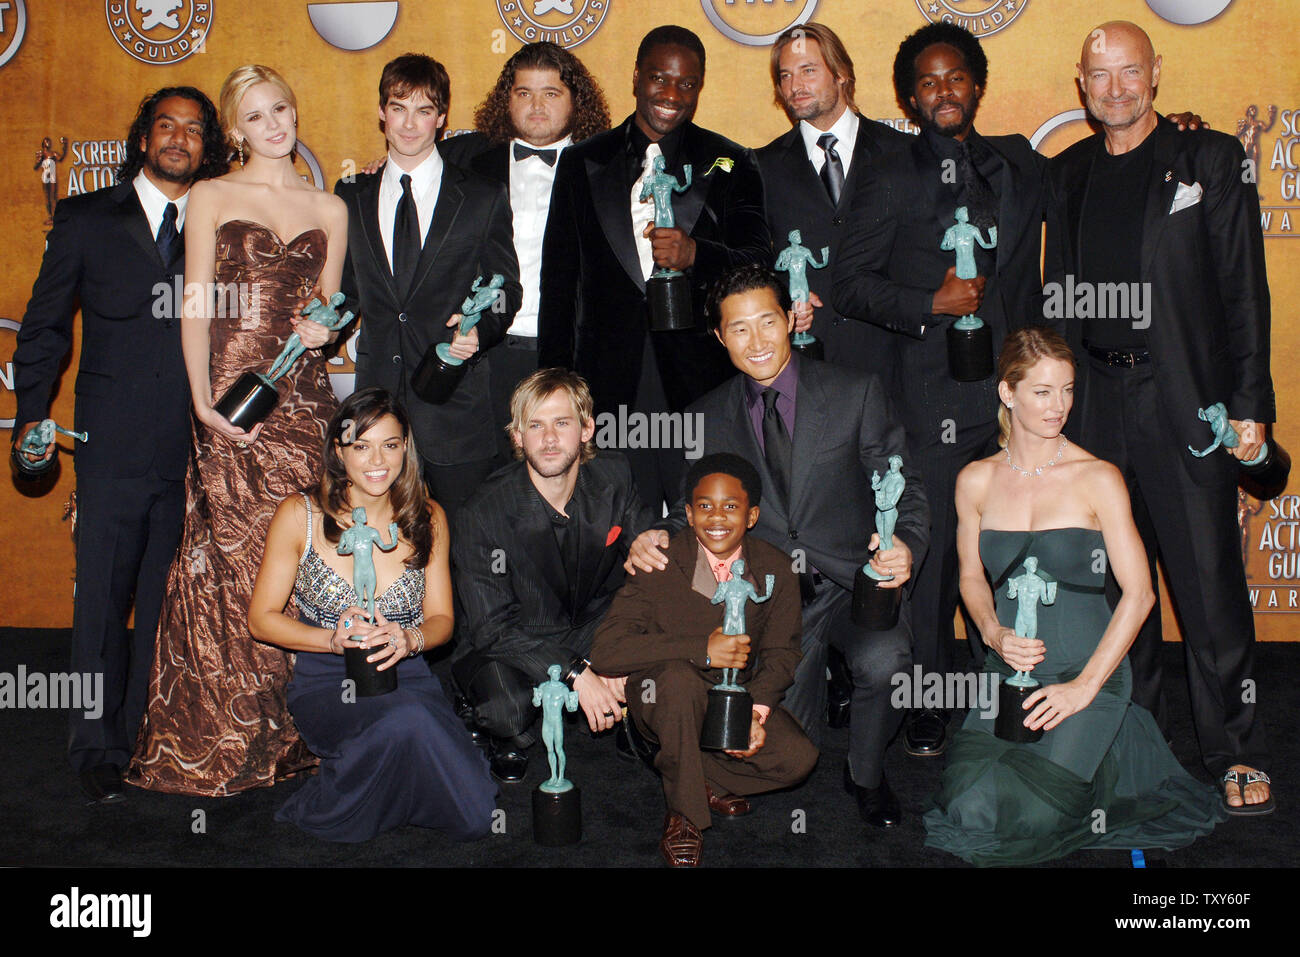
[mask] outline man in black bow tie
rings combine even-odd
[[[80,363],[76,381],[75,429],[90,436],[75,454],[78,504],[71,672],[104,677],[100,712],[73,710],[68,756],[87,797],[96,804],[122,800],[121,771],[133,752],[144,708],[165,579],[180,539],[185,504],[184,481],[190,449],[190,391],[181,349],[179,292],[184,271],[183,225],[192,182],[224,173],[229,153],[215,108],[205,95],[192,87],[168,87],[146,97],[126,138],[126,158],[117,172],[117,185],[59,201],[42,263],[18,336],[13,360],[17,398],[14,445],[48,415],[61,364],[70,347],[78,304],[82,315]],[[134,630],[128,633],[127,620],[134,605]]]

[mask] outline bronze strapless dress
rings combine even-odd
[[[324,428],[337,407],[323,357],[311,350],[303,353],[289,374],[279,381],[280,403],[265,421],[258,440],[243,449],[194,420],[194,450],[186,479],[187,507],[180,549],[170,569],[152,666],[148,707],[126,780],[138,786],[167,792],[220,796],[272,783],[317,762],[295,730],[285,698],[294,658],[281,649],[254,641],[247,626],[247,611],[273,512],[282,499],[314,483],[320,474]],[[212,320],[210,366],[213,397],[220,397],[245,370],[266,372],[293,331],[289,319],[296,301],[309,293],[326,260],[327,237],[322,229],[307,230],[286,244],[265,225],[235,219],[219,226],[216,236],[216,281],[239,284],[239,306]]]

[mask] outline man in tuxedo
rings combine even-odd
[[[1008,332],[1041,315],[1040,241],[1044,206],[1044,160],[1022,135],[984,137],[972,126],[987,79],[988,62],[977,38],[954,24],[938,22],[922,28],[903,40],[893,65],[897,99],[921,126],[921,134],[879,172],[872,188],[855,192],[846,236],[833,267],[833,303],[842,314],[874,323],[892,333],[897,366],[897,400],[931,507],[931,548],[914,584],[914,659],[926,673],[946,674],[953,669],[954,617],[959,601],[954,494],[957,474],[967,463],[996,449],[996,375],[974,382],[957,382],[949,372],[945,329],[954,318],[976,312],[991,329],[995,356]],[[996,225],[996,248],[975,250],[978,278],[956,278],[953,254],[939,247],[959,205],[986,237]],[[924,709],[913,714],[904,735],[905,750],[916,756],[940,755],[946,747],[946,712]],[[973,626],[967,622],[968,644],[977,666],[984,655]]]
[[[804,244],[815,252],[828,247],[831,264],[837,261],[855,191],[868,188],[885,156],[912,142],[908,136],[859,114],[854,98],[855,80],[854,64],[840,38],[828,27],[813,21],[786,29],[771,49],[771,71],[776,99],[795,126],[755,152],[766,187],[767,219],[778,254],[790,230],[800,229]],[[841,316],[831,305],[831,268],[806,271],[811,294],[808,304],[796,304],[796,332],[810,332],[823,344],[825,360],[876,373],[888,385],[893,375],[894,335],[874,324]]]
[[[792,354],[789,338],[795,319],[780,281],[768,267],[751,264],[726,272],[709,293],[710,324],[740,373],[691,406],[688,413],[703,415],[702,453],[735,452],[759,468],[765,499],[752,533],[790,554],[803,591],[801,660],[784,704],[814,743],[819,745],[825,708],[827,647],[843,652],[852,682],[849,758],[844,770],[845,787],[856,797],[863,820],[876,827],[888,827],[900,820],[901,808],[884,775],[884,753],[903,717],[890,703],[892,676],[910,668],[912,603],[904,594],[896,628],[871,632],[851,620],[853,579],[877,544],[872,473],[887,473],[891,455],[902,455],[905,484],[891,550],[875,552],[869,563],[880,575],[894,577],[880,587],[900,588],[923,558],[929,538],[926,493],[908,452],[905,433],[878,376]],[[639,574],[666,569],[669,534],[685,525],[684,501],[680,500],[666,520],[634,541],[627,570]]]
[[[494,86],[475,113],[475,132],[443,139],[438,148],[445,159],[507,186],[512,214],[514,248],[519,263],[522,300],[501,346],[489,355],[491,399],[497,438],[504,458],[509,459],[511,444],[507,431],[510,399],[517,383],[537,369],[537,323],[540,289],[542,247],[559,155],[570,145],[609,129],[609,112],[599,85],[576,56],[556,44],[544,41],[525,45],[507,60]]]
[[[676,25],[652,29],[639,45],[633,77],[636,111],[618,127],[565,150],[558,165],[544,244],[539,315],[539,365],[564,366],[580,372],[590,383],[597,414],[678,412],[733,373],[725,355],[700,322],[708,284],[729,267],[744,262],[770,262],[772,254],[758,166],[750,150],[691,123],[705,78],[705,50],[696,34]],[[645,283],[657,266],[686,271],[693,287],[695,329],[649,332]],[[677,497],[682,471],[681,457],[673,450],[627,449],[643,500],[653,509]],[[654,204],[638,200],[656,156],[664,157],[666,172],[685,182],[684,166],[692,166],[692,187],[673,199],[675,227],[654,227]]]
[[[126,139],[127,152],[114,186],[59,201],[38,276],[18,336],[13,360],[17,398],[14,445],[48,415],[61,364],[70,347],[78,302],[82,317],[80,363],[75,385],[75,430],[88,432],[89,440],[77,448],[77,558],[71,667],[73,673],[103,676],[102,714],[92,719],[79,709],[72,712],[69,758],[90,801],[105,804],[123,799],[121,772],[133,752],[144,708],[165,579],[179,542],[185,505],[184,481],[190,449],[190,394],[180,341],[181,307],[177,293],[184,270],[183,228],[189,188],[195,180],[224,173],[228,153],[215,108],[203,93],[191,87],[168,87],[145,97]],[[135,630],[126,629],[134,599]]]
[[[362,315],[356,362],[356,388],[382,386],[401,400],[410,416],[430,493],[451,516],[498,463],[488,387],[488,368],[477,360],[501,340],[521,300],[508,199],[504,187],[442,159],[435,145],[445,121],[451,86],[445,69],[429,56],[408,53],[386,64],[379,84],[379,117],[390,149],[380,172],[341,179],[334,190],[347,204],[349,216],[348,252],[341,284],[350,308]],[[440,342],[450,343],[450,353],[470,366],[444,404],[432,404],[417,396],[410,383],[424,356]],[[477,276],[486,284],[495,273],[505,278],[496,300],[466,336],[459,333],[460,308]]]
[[[491,770],[500,781],[513,782],[523,779],[537,709],[532,706],[533,687],[547,678],[548,666],[560,664],[594,733],[610,729],[621,716],[624,679],[605,679],[588,669],[592,637],[624,579],[622,564],[632,539],[650,524],[652,515],[640,502],[625,458],[615,451],[595,452],[591,393],[581,377],[565,369],[541,369],[522,381],[511,398],[512,438],[519,461],[496,472],[466,504],[453,522],[452,559],[462,632],[453,657],[453,676],[471,708],[474,729],[489,736]]]
[[[1225,807],[1233,814],[1266,813],[1274,807],[1265,770],[1270,756],[1254,706],[1253,617],[1247,591],[1236,516],[1238,461],[1257,457],[1277,412],[1270,371],[1270,303],[1257,193],[1242,147],[1232,136],[1208,130],[1181,134],[1151,106],[1163,64],[1144,31],[1131,23],[1110,21],[1088,34],[1077,70],[1087,109],[1103,129],[1051,160],[1050,181],[1059,215],[1049,218],[1047,315],[1062,322],[1079,361],[1071,426],[1082,446],[1120,467],[1128,483],[1136,524],[1146,545],[1154,585],[1156,555],[1163,559],[1183,629],[1192,710],[1203,761],[1212,773],[1224,777]],[[1167,726],[1167,709],[1160,687],[1161,622],[1158,602],[1130,651],[1134,698]],[[1129,292],[1129,308],[1086,320],[1059,302],[1067,279],[1076,289],[1110,283]],[[1210,434],[1196,412],[1221,401],[1242,441],[1235,449],[1196,458],[1187,449],[1208,446]]]

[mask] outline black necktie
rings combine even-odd
[[[513,156],[516,161],[522,161],[531,156],[536,156],[549,166],[554,166],[558,155],[558,150],[554,148],[539,149],[515,142],[513,146]]]
[[[766,388],[761,395],[764,405],[764,412],[762,422],[765,458],[770,473],[775,481],[782,499],[788,504],[792,456],[791,439],[782,418],[775,405],[780,394],[776,389]]]
[[[996,225],[999,202],[989,182],[979,170],[978,161],[983,155],[983,149],[973,145],[968,139],[958,142],[959,151],[958,170],[960,180],[962,197],[968,210],[969,222],[973,225],[985,230]]]
[[[832,133],[825,133],[819,137],[817,144],[825,153],[825,162],[822,167],[820,176],[833,205],[838,205],[845,179],[842,163],[834,147],[838,141]]]
[[[162,221],[156,237],[156,246],[164,265],[170,265],[179,249],[180,245],[180,235],[177,228],[178,208],[174,202],[168,202],[165,208]]]
[[[400,179],[402,190],[402,196],[397,205],[394,227],[392,252],[393,258],[393,273],[400,293],[406,295],[414,278],[422,244],[417,211],[411,187],[411,178],[409,174],[403,174]]]

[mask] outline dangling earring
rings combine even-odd
[[[245,141],[241,138],[237,143],[237,147],[241,168],[245,167]]]

